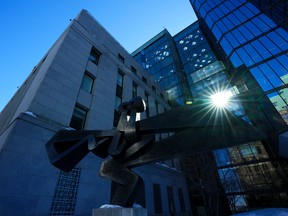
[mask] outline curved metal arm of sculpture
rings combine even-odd
[[[131,168],[154,162],[170,159],[188,156],[198,152],[226,148],[252,141],[260,140],[265,138],[265,134],[231,113],[227,110],[223,109],[216,112],[205,104],[197,104],[179,107],[155,116],[140,121],[136,121],[136,113],[145,111],[145,104],[141,98],[137,97],[128,102],[121,104],[118,110],[122,113],[116,130],[79,130],[71,131],[63,130],[56,133],[46,145],[46,149],[51,163],[56,167],[64,171],[69,171],[74,167],[90,152],[94,153],[98,157],[105,158],[110,155],[112,158],[103,162],[99,172],[100,176],[110,179],[116,183],[116,188],[111,200],[111,204],[115,204],[126,207],[132,206],[142,181],[141,177],[134,173]],[[175,135],[169,137],[163,140],[155,141],[155,133],[175,132]]]

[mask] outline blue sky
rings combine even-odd
[[[174,35],[192,23],[197,19],[192,8],[188,0],[146,0],[144,1],[136,0],[48,0],[2,0],[0,3],[0,17],[1,23],[0,46],[0,70],[1,74],[0,85],[0,112],[24,81],[34,67],[69,24],[72,19],[83,9],[88,10],[123,46],[129,52],[133,51],[157,34],[165,28],[173,35]]]

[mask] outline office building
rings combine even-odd
[[[147,112],[141,114],[141,118],[155,115],[169,109],[167,94],[154,80],[104,28],[86,11],[82,10],[79,15],[75,18],[37,65],[0,114],[0,215],[91,215],[93,209],[110,202],[111,182],[98,176],[99,168],[103,160],[89,153],[70,173],[60,171],[50,164],[45,148],[47,141],[59,130],[71,130],[75,129],[94,130],[113,129],[119,119],[118,107],[121,103],[127,101],[136,96],[140,96],[146,100]],[[135,168],[135,172],[144,178],[144,184],[137,199],[137,203],[148,209],[148,215],[190,214],[190,203],[187,191],[185,178],[176,161],[164,163],[158,163]]]
[[[217,165],[218,173],[232,212],[264,207],[280,207],[287,206],[288,200],[287,190],[288,178],[288,167],[287,160],[288,156],[287,107],[288,46],[286,26],[287,16],[282,10],[281,5],[286,5],[285,1],[280,1],[264,6],[266,1],[247,1],[243,0],[229,1],[217,1],[189,0],[199,20],[174,36],[169,37],[169,41],[162,35],[169,35],[166,29],[131,54],[141,65],[158,80],[163,77],[170,77],[173,71],[165,63],[168,56],[178,56],[179,72],[188,83],[190,91],[189,99],[209,101],[211,95],[221,91],[231,92],[232,97],[227,108],[246,121],[250,122],[267,134],[267,139],[261,141],[245,144],[238,147],[214,151],[214,157]],[[157,44],[167,44],[177,49],[170,49],[169,53]],[[174,81],[173,89],[181,89],[181,82]],[[179,104],[190,103],[190,100],[183,100]],[[277,10],[281,10],[278,14],[281,18],[275,16]],[[162,86],[168,91],[172,91],[164,85]],[[201,202],[197,210],[201,209]],[[177,92],[177,96],[182,94]]]

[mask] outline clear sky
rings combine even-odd
[[[146,42],[165,28],[170,32],[172,36],[197,20],[189,0],[1,0],[0,5],[0,18],[1,22],[0,45],[0,112],[24,81],[34,67],[40,60],[68,25],[73,18],[83,9],[88,10],[93,17],[101,23],[128,52],[132,52]]]

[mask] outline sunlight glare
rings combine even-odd
[[[232,92],[230,91],[226,91],[222,92],[219,92],[211,96],[212,102],[215,107],[221,108],[226,107],[232,95]]]

